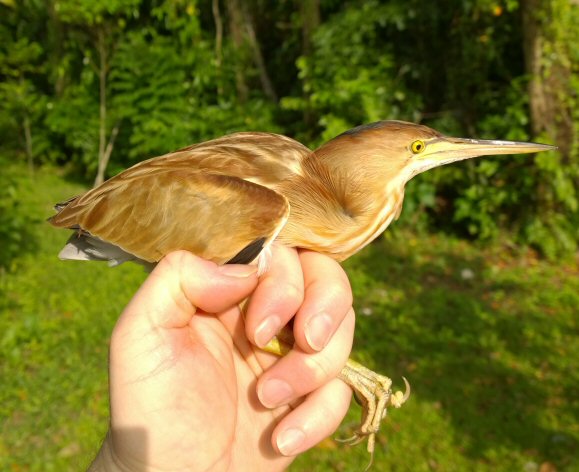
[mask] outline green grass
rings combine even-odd
[[[413,237],[402,229],[375,243],[346,264],[354,289],[358,316],[355,356],[376,370],[391,376],[399,385],[404,374],[413,386],[413,397],[403,409],[391,411],[379,438],[373,470],[414,471],[579,471],[579,400],[578,343],[579,272],[577,260],[553,264],[538,259],[530,252],[498,247],[481,247],[441,235]],[[20,177],[21,211],[31,216],[30,249],[13,261],[8,272],[0,276],[0,421],[0,471],[83,471],[96,453],[107,427],[107,342],[117,316],[145,275],[141,268],[128,264],[112,270],[102,264],[64,263],[55,258],[67,235],[52,228],[43,220],[52,213],[52,203],[82,191],[82,187],[47,170],[38,173],[34,182]],[[291,469],[295,471],[362,471],[368,461],[364,446],[351,448],[328,441],[298,459]],[[346,438],[358,422],[359,409],[355,403],[337,435]]]

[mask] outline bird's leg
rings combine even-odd
[[[368,438],[367,449],[372,456],[375,448],[375,437],[380,427],[381,422],[386,416],[388,406],[399,408],[410,396],[410,387],[405,377],[406,392],[397,391],[393,393],[391,389],[392,382],[390,378],[377,373],[349,358],[338,377],[351,387],[357,400],[362,405],[362,421],[360,426],[353,436],[342,441],[353,446]]]
[[[375,445],[375,436],[379,430],[381,421],[386,417],[388,406],[399,407],[408,399],[410,392],[410,385],[404,377],[406,393],[399,391],[393,393],[391,389],[392,382],[390,378],[379,374],[365,367],[352,359],[349,359],[341,371],[338,377],[351,387],[358,402],[362,407],[362,420],[360,426],[351,438],[341,441],[351,445],[357,444],[368,438],[367,450],[373,456]],[[262,349],[279,356],[287,354],[291,349],[294,341],[292,332],[286,327]]]

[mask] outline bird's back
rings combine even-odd
[[[190,146],[165,155],[144,161],[118,175],[126,179],[140,176],[144,173],[156,172],[169,169],[174,170],[181,168],[192,169],[210,173],[238,177],[268,187],[275,185],[284,180],[302,172],[302,161],[311,154],[311,150],[299,142],[288,137],[272,133],[254,132],[239,132]]]

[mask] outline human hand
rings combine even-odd
[[[121,315],[111,338],[110,377],[111,427],[108,435],[90,471],[242,470],[284,470],[295,457],[335,431],[347,411],[351,394],[349,387],[335,378],[350,354],[354,324],[350,286],[341,267],[331,259],[316,253],[275,247],[270,270],[258,281],[254,268],[247,266],[219,266],[184,252],[171,253],[159,263]],[[264,345],[294,315],[295,347],[281,359],[257,349],[249,340]],[[252,294],[244,321],[237,303]],[[313,314],[327,314],[312,322]]]

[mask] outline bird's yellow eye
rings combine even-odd
[[[426,146],[423,140],[415,140],[411,145],[411,149],[414,154],[418,154],[424,151],[424,150]]]

